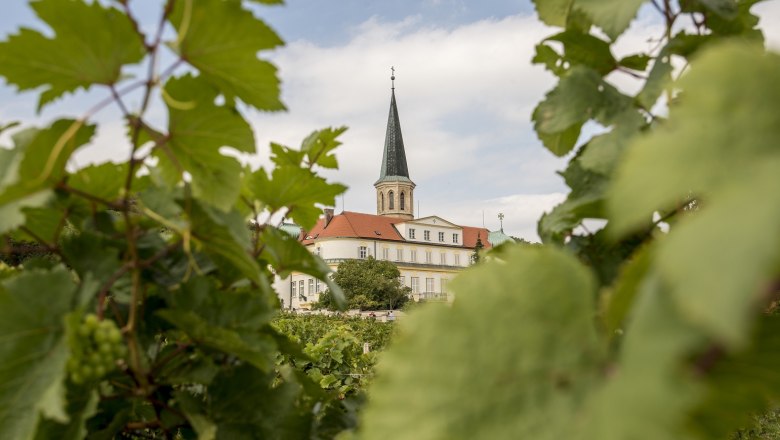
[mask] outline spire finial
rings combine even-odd
[[[500,230],[503,234],[503,221],[504,217],[505,217],[503,213],[499,213],[498,216],[499,221],[500,219]]]
[[[394,82],[395,78],[394,71],[394,66],[391,66],[391,89],[394,90]]]

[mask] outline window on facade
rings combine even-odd
[[[358,249],[358,257],[361,259],[366,259],[368,255],[368,248],[365,246],[360,246]]]
[[[415,250],[411,250],[410,253],[410,261],[412,262],[416,262],[417,260],[417,251]]]
[[[305,297],[304,294],[304,280],[300,280],[299,283],[299,300],[306,301],[307,299],[306,295]]]
[[[419,277],[411,277],[411,288],[413,293],[419,293],[420,286],[419,285]]]
[[[460,254],[457,254],[457,252],[454,256],[454,265],[456,266],[460,266]]]
[[[380,193],[381,205],[381,211],[384,211],[385,209],[385,204],[384,193]]]
[[[400,210],[405,210],[405,193],[403,192],[401,193],[400,194]]]
[[[294,298],[297,294],[297,283],[294,281],[291,282],[292,295]]]
[[[415,238],[415,229],[411,228],[409,229],[408,230],[408,238],[413,239]]]
[[[389,248],[383,248],[382,253],[382,259],[385,260],[389,260]]]
[[[430,241],[430,232],[429,230],[425,230],[424,233],[424,240],[429,241]]]
[[[322,288],[321,283],[319,279],[316,279],[315,282],[315,291],[317,292],[321,292],[322,290]]]
[[[454,244],[458,244],[459,240],[459,234],[455,233],[452,234],[452,239]]]
[[[443,252],[441,252],[440,255],[440,264],[445,265],[447,264],[447,254]]]
[[[442,278],[440,282],[441,290],[442,293],[447,293],[447,285],[449,280],[445,278]]]
[[[312,294],[315,292],[314,289],[314,280],[313,278],[308,280],[308,294]]]
[[[403,249],[401,248],[397,248],[396,262],[397,261],[403,261]]]
[[[394,193],[395,192],[391,191],[388,193],[389,205],[389,209],[392,210],[394,209]]]
[[[438,235],[438,241],[443,243],[444,241],[445,243],[445,233],[443,232],[439,232]]]
[[[434,278],[426,278],[426,293],[430,293],[434,292]]]
[[[430,251],[426,251],[426,263],[431,264],[432,262],[432,252]]]
[[[406,286],[405,280],[405,276],[400,276],[399,279],[401,286],[404,287]]]

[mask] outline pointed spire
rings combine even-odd
[[[379,182],[391,177],[400,177],[406,179],[392,179],[395,180],[409,180],[409,176],[405,153],[397,107],[394,91],[394,67],[391,67],[391,101],[389,114],[381,169]]]

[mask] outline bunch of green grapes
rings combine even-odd
[[[76,330],[77,336],[69,338],[70,342],[71,355],[68,364],[68,368],[72,382],[79,384],[88,381],[101,378],[116,367],[116,361],[126,356],[126,347],[123,342],[121,332],[114,321],[108,319],[99,321],[95,314],[87,314]]]

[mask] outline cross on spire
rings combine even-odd
[[[395,78],[394,71],[394,66],[391,66],[391,89],[394,90],[394,82]]]
[[[504,217],[505,217],[503,213],[499,213],[498,216],[499,221],[500,219],[500,229],[502,233],[503,231],[503,221]]]

